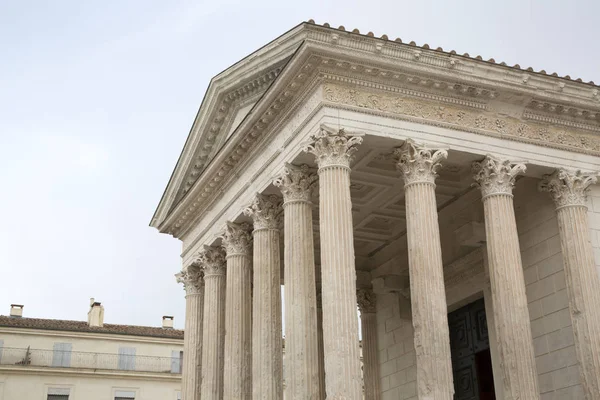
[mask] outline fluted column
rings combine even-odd
[[[204,300],[204,315],[203,330],[201,399],[206,400],[221,400],[223,396],[223,377],[225,322],[225,287],[226,283],[225,254],[221,248],[213,247],[206,247],[200,254],[199,262],[204,272],[205,289]]]
[[[202,373],[202,350],[204,299],[204,271],[195,263],[186,268],[176,275],[177,283],[183,283],[186,294],[186,311],[185,320],[184,341],[182,373],[182,400],[198,400],[200,397],[200,392]]]
[[[291,400],[319,399],[317,329],[314,250],[311,194],[316,175],[305,165],[299,167],[286,164],[284,173],[274,181],[275,186],[279,187],[283,194],[284,222],[284,256],[286,349],[285,398]]]
[[[516,176],[525,170],[525,165],[487,155],[484,161],[473,163],[474,178],[481,190],[484,207],[488,260],[495,328],[502,371],[503,381],[496,384],[504,384],[504,395],[506,400],[539,399],[539,392],[524,278],[514,211],[512,190]]]
[[[251,250],[252,242],[249,224],[245,223],[239,224],[228,222],[223,235],[223,243],[226,253],[226,266],[227,270],[226,291],[224,373],[224,390],[223,398],[229,400],[250,400],[252,396],[252,297],[251,289],[252,281],[252,254]]]
[[[362,354],[363,362],[364,400],[380,400],[380,387],[379,366],[377,336],[376,303],[376,296],[371,289],[360,288],[357,292],[358,307],[361,313]]]
[[[412,306],[412,315],[417,372],[417,391],[419,399],[444,400],[452,400],[454,391],[443,267],[435,190],[436,171],[442,165],[438,162],[448,156],[446,150],[437,150],[418,145],[409,138],[395,153],[398,158],[397,167],[403,173],[405,195],[410,282],[410,294]]]
[[[544,177],[540,184],[540,189],[551,193],[555,202],[560,236],[571,317],[575,340],[575,345],[579,363],[579,368],[586,400],[600,399],[600,280],[595,264],[590,238],[586,201],[589,186],[596,183],[597,179],[595,175],[587,175],[577,171],[569,171],[562,169]]]
[[[321,288],[317,286],[317,300],[316,304],[317,308],[317,330],[318,352],[318,368],[319,390],[320,395],[319,399],[325,400],[326,396],[325,379],[324,353],[323,342],[323,320],[322,297]]]
[[[315,155],[318,166],[320,199],[320,229],[323,313],[323,332],[326,390],[328,399],[343,400],[358,400],[362,398],[361,372],[356,297],[356,277],[350,190],[350,164],[352,155],[362,141],[362,137],[348,134],[343,130],[333,131],[323,125],[318,134],[311,137],[311,142],[304,150]]]
[[[252,399],[257,400],[281,400],[283,395],[282,377],[282,337],[280,273],[280,237],[279,224],[282,210],[280,197],[272,195],[268,196],[257,194],[254,201],[243,213],[253,218],[254,225],[253,236],[253,272],[254,276],[253,295],[252,348]]]

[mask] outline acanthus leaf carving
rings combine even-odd
[[[307,165],[305,164],[297,166],[287,163],[286,162],[283,174],[274,179],[273,184],[281,190],[285,203],[296,201],[310,202],[315,185],[318,178],[316,173]]]
[[[434,184],[437,175],[437,171],[441,166],[440,160],[447,158],[447,151],[443,149],[434,149],[421,145],[416,144],[412,139],[407,139],[402,146],[394,151],[394,154],[397,158],[396,166],[403,174],[405,185],[416,183],[429,183]]]
[[[227,222],[222,236],[223,248],[225,249],[227,257],[238,255],[250,255],[251,253],[252,242],[251,227],[249,223],[239,223]]]
[[[361,313],[376,313],[376,295],[371,289],[359,288],[356,293],[357,295],[357,299],[358,307]]]
[[[175,275],[177,283],[183,284],[185,290],[187,295],[201,293],[204,287],[204,271],[197,263],[193,263],[185,268],[180,272]]]
[[[589,186],[597,182],[597,178],[596,174],[586,174],[579,170],[572,171],[562,168],[549,175],[545,175],[539,185],[539,190],[545,192],[549,192],[554,201],[557,208],[568,206],[581,206],[586,207],[587,195],[589,191]]]
[[[203,251],[200,252],[198,258],[198,263],[204,271],[205,277],[216,275],[221,275],[225,274],[225,253],[221,247],[209,246],[205,246]]]
[[[282,201],[280,197],[276,195],[265,195],[257,193],[251,205],[244,210],[244,214],[251,217],[254,222],[254,230],[265,229],[278,229],[281,221],[282,211]]]
[[[320,169],[332,166],[340,166],[348,169],[353,158],[353,154],[357,151],[357,146],[361,144],[363,140],[362,135],[346,133],[343,127],[336,131],[336,130],[322,124],[318,133],[311,136],[309,143],[305,145],[304,151],[314,155],[317,163]]]
[[[524,163],[514,163],[507,159],[502,159],[491,155],[487,155],[484,160],[472,164],[473,177],[475,181],[474,186],[479,187],[482,193],[483,200],[490,195],[508,195],[512,196],[512,192],[516,178],[520,174],[526,172],[526,167]]]

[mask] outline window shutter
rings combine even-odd
[[[171,362],[171,373],[181,373],[180,364],[180,353],[177,349],[172,351]]]
[[[71,357],[72,343],[54,343],[53,350],[53,354],[52,367],[70,367]]]
[[[0,339],[0,366],[2,363],[3,347],[3,339]]]
[[[135,361],[136,349],[131,347],[119,347],[119,360],[118,364],[119,369],[126,370],[135,370]]]
[[[116,390],[114,399],[117,400],[135,400],[135,395],[136,393],[132,391],[117,391]]]

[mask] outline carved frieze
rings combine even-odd
[[[600,155],[600,138],[574,129],[567,130],[557,126],[540,124],[530,122],[526,123],[516,118],[497,115],[487,112],[475,110],[463,107],[401,96],[396,96],[384,92],[335,84],[327,82],[324,86],[324,100],[328,102],[414,118],[421,120],[420,122],[462,129],[492,136],[499,136],[508,139],[530,142],[544,146],[548,146],[597,155]]]

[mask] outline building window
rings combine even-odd
[[[177,391],[176,394],[176,400],[182,400],[181,396],[181,392],[179,391]]]
[[[173,352],[172,350],[171,365],[171,373],[181,373],[182,369],[182,367],[183,351],[174,350]]]
[[[116,391],[114,396],[114,400],[135,400],[136,393],[133,391]]]
[[[118,368],[122,370],[135,370],[135,361],[136,349],[131,347],[120,347],[119,350],[118,364]]]
[[[48,391],[47,396],[47,400],[69,400],[70,394],[70,389],[66,388],[49,388]]]
[[[71,357],[72,343],[55,343],[53,347],[53,352],[52,367],[70,367],[71,363]]]

